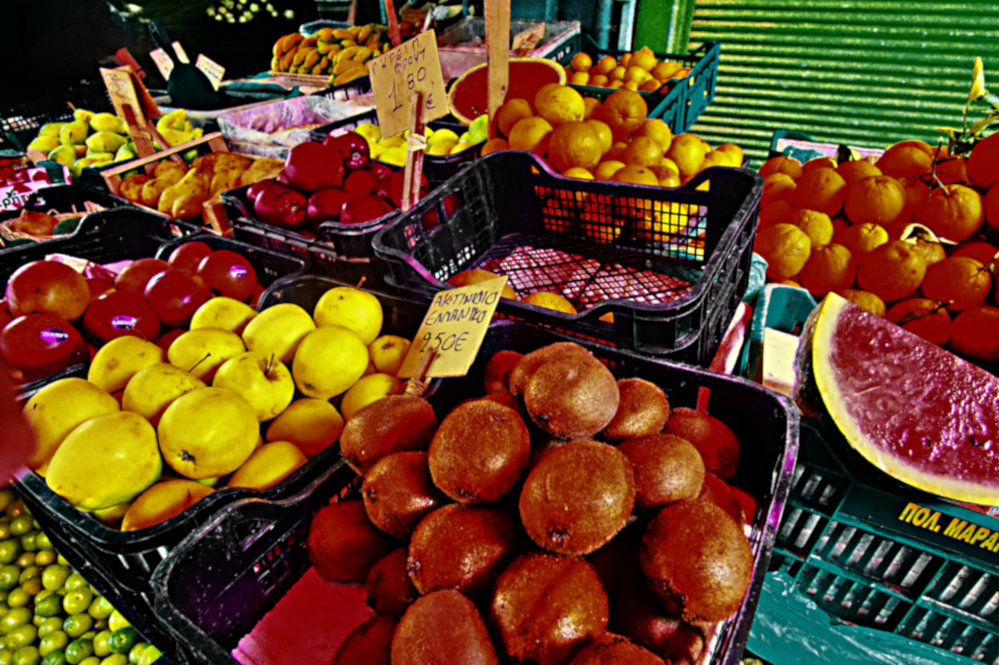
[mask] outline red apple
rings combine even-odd
[[[302,225],[306,221],[307,199],[302,193],[281,185],[274,185],[260,192],[255,200],[254,212],[262,223],[288,228],[296,228]]]
[[[0,308],[0,330],[13,320],[13,317],[7,309],[5,303],[4,303],[2,308]],[[5,301],[0,301],[1,304]]]
[[[155,340],[155,344],[166,351],[175,339],[187,331],[185,328],[175,328],[163,333],[160,337]]]
[[[184,327],[188,325],[193,314],[201,305],[212,297],[211,291],[201,280],[175,269],[168,269],[154,276],[145,287],[144,298],[151,306],[163,325],[170,327]]]
[[[25,381],[35,381],[76,364],[85,363],[88,357],[87,345],[80,333],[64,318],[53,312],[26,314],[16,318],[0,331],[0,353],[9,364],[22,372]]]
[[[91,302],[98,297],[106,293],[116,291],[112,281],[94,277],[95,278],[85,278],[90,292]]]
[[[396,208],[401,208],[403,196],[405,180],[405,172],[401,170],[395,172],[390,176],[380,182],[386,193],[388,198]],[[423,198],[429,192],[429,183],[425,175],[421,175],[421,182],[419,198]],[[381,195],[382,191],[380,188],[379,192]]]
[[[454,194],[448,194],[440,201],[444,211],[444,219],[445,221],[453,215],[460,202],[459,198]],[[437,206],[435,205],[422,216],[421,221],[424,229],[429,230],[434,228],[439,225],[440,221]]]
[[[397,171],[383,162],[373,161],[368,164],[367,169],[380,180],[395,173]]]
[[[178,246],[172,251],[167,259],[167,263],[173,268],[189,274],[196,273],[198,265],[203,258],[212,252],[212,248],[204,242],[198,241],[188,241]]]
[[[248,259],[235,251],[227,250],[217,250],[202,259],[196,272],[204,281],[208,287],[220,295],[246,302],[250,298],[257,285],[257,274]]]
[[[171,268],[169,262],[156,258],[142,258],[134,261],[123,269],[114,280],[114,285],[117,290],[142,295],[149,280],[157,274]]]
[[[374,192],[378,185],[379,181],[377,177],[369,171],[364,169],[352,171],[348,174],[343,183],[343,190],[349,193],[358,195],[363,194],[370,194]]]
[[[348,170],[355,170],[365,167],[369,162],[370,158],[368,142],[365,138],[353,131],[335,136],[331,133],[326,136],[323,142],[324,146],[333,147],[341,153],[344,160],[344,164]]]
[[[329,220],[338,222],[343,205],[352,195],[339,188],[324,188],[313,193],[309,198],[307,204],[307,220],[314,225]]]
[[[345,174],[343,155],[338,150],[313,141],[307,141],[293,147],[288,153],[282,172],[290,185],[295,189],[310,193],[322,188],[340,186]]]
[[[377,219],[393,211],[392,207],[381,198],[373,194],[354,196],[344,203],[340,218],[340,222],[344,224],[357,224]]]
[[[114,338],[129,335],[137,336],[146,340],[154,340],[160,335],[160,322],[151,306],[139,294],[116,291],[101,296],[92,301],[84,314],[82,322],[84,333],[94,340],[102,344]]]
[[[276,178],[268,178],[256,182],[252,184],[247,188],[245,196],[252,205],[259,193],[276,184],[280,184]]]
[[[27,263],[18,268],[11,276],[7,284],[5,297],[9,311],[15,317],[37,312],[52,312],[69,321],[73,321],[82,315],[90,299],[90,293],[85,277],[63,262],[41,260]]]

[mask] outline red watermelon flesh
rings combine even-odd
[[[509,79],[505,99],[522,98],[532,103],[536,93],[543,85],[550,83],[566,83],[566,76],[564,68],[556,62],[540,58],[510,58],[509,63]],[[455,81],[448,94],[448,100],[452,112],[462,123],[469,124],[476,118],[487,113],[487,64],[483,63],[471,68]]]
[[[812,373],[826,409],[845,437],[862,456],[893,477],[921,489],[954,500],[991,505],[999,505],[999,379],[988,372],[859,307],[834,294],[829,294],[813,315],[810,344]]]

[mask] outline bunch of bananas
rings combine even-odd
[[[341,85],[368,75],[364,63],[370,58],[388,50],[387,25],[368,24],[363,26],[352,26],[348,28],[324,28],[309,36],[293,33],[280,37],[273,45],[272,71],[317,75],[329,75],[329,85]]]

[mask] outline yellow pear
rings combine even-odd
[[[383,373],[377,373],[361,377],[345,394],[341,403],[341,412],[344,418],[349,421],[355,413],[365,406],[386,396],[402,393],[405,387],[402,381],[392,375]]]
[[[411,341],[403,337],[395,335],[381,335],[372,342],[368,347],[370,358],[377,372],[384,373],[396,376],[408,353]]]
[[[135,412],[149,420],[153,427],[157,425],[164,410],[176,398],[195,389],[205,387],[204,382],[185,370],[168,363],[157,363],[139,371],[130,379],[124,390],[121,406],[124,410]]]
[[[363,375],[368,364],[367,347],[354,331],[339,325],[330,325],[317,328],[303,338],[295,354],[292,366],[292,374],[299,391],[309,397],[327,399],[345,392]]]
[[[286,478],[307,462],[307,458],[294,443],[287,441],[276,441],[262,446],[254,451],[248,460],[237,469],[230,478],[227,486],[262,490],[274,486]]]
[[[271,420],[281,413],[291,402],[294,396],[295,386],[290,371],[281,361],[254,351],[247,351],[225,361],[219,368],[213,380],[213,386],[228,388],[241,395],[252,405],[259,421]]]
[[[198,482],[186,479],[166,479],[154,484],[137,497],[131,504],[123,516],[121,524],[121,531],[130,531],[149,527],[158,524],[178,515],[201,499],[213,493],[213,488]]]
[[[90,514],[99,521],[109,526],[118,528],[124,516],[132,502],[125,502],[108,508],[92,511]]]
[[[165,361],[166,354],[162,348],[153,343],[132,335],[127,335],[110,340],[97,351],[88,370],[87,379],[110,394],[123,389],[134,374],[146,367]]]
[[[164,412],[157,427],[160,449],[167,464],[182,476],[193,479],[210,478],[228,474],[236,470],[252,453],[259,437],[259,424],[254,409],[243,397],[228,389],[216,387],[205,387],[188,392],[172,402]]]
[[[294,401],[267,426],[266,437],[268,442],[287,440],[292,442],[309,457],[316,455],[338,439],[344,427],[344,420],[334,406],[325,400],[310,398],[301,398]]]
[[[23,410],[24,416],[35,437],[35,450],[27,462],[28,467],[38,470],[42,476],[50,459],[67,435],[78,425],[93,417],[119,411],[119,406],[116,399],[93,383],[77,377],[70,377],[57,380],[41,388],[26,403]]]
[[[226,360],[246,351],[241,338],[235,333],[219,328],[198,328],[181,334],[171,343],[167,351],[167,358],[170,364],[184,369],[202,381],[210,382],[218,369]]]
[[[243,330],[242,338],[248,350],[259,352],[268,357],[272,354],[279,360],[287,365],[292,362],[299,344],[307,334],[316,329],[316,325],[307,311],[298,305],[291,303],[281,303],[265,309],[249,322]]]
[[[160,478],[162,462],[157,444],[156,431],[148,421],[138,414],[126,411],[118,411],[89,419],[73,430],[64,440],[51,459],[45,480],[50,489],[78,508],[89,511],[103,509],[130,501]]]
[[[257,314],[255,310],[244,302],[225,296],[217,296],[208,300],[197,309],[193,315],[189,326],[191,330],[209,327],[225,329],[240,336],[246,326]]]
[[[313,317],[317,326],[339,325],[353,330],[361,339],[365,345],[371,344],[379,334],[383,323],[383,314],[381,304],[373,294],[352,287],[345,286],[328,289],[319,299],[314,310]]]

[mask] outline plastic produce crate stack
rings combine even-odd
[[[506,275],[519,297],[541,290],[560,292],[576,306],[578,314],[567,314],[503,298],[497,314],[643,353],[707,365],[746,288],[761,184],[757,174],[732,168],[709,168],[683,187],[674,189],[572,179],[551,174],[530,152],[509,151],[490,154],[462,171],[374,237],[375,254],[386,261],[389,282],[402,291],[429,296],[444,287],[447,280],[463,270],[479,268]],[[445,223],[426,229],[421,219],[433,210]],[[581,200],[600,212],[581,220],[577,207]],[[446,197],[457,197],[457,208],[449,215],[443,204]]]
[[[69,217],[82,218],[90,213],[112,208],[118,208],[128,205],[123,201],[104,192],[94,191],[68,185],[54,185],[28,195],[21,209],[0,212],[0,225],[7,226],[25,210],[53,215],[60,221]],[[6,229],[0,232],[5,239],[15,238],[17,234],[9,234]],[[0,248],[0,255],[5,251],[13,247]],[[40,238],[39,241],[54,239],[54,237]]]
[[[131,532],[123,532],[105,525],[77,509],[49,489],[44,479],[33,472],[25,472],[16,481],[17,490],[35,518],[66,558],[141,632],[159,646],[170,639],[153,614],[149,577],[156,566],[183,537],[221,506],[255,493],[240,489],[220,489],[178,516],[155,526]],[[308,264],[306,260],[210,234],[194,234],[177,240],[155,234],[156,223],[166,224],[160,217],[127,209],[92,214],[67,241],[56,240],[41,244],[31,257],[11,262],[10,272],[20,264],[54,251],[105,262],[153,256],[165,259],[177,245],[190,240],[202,241],[214,249],[228,249],[244,255],[254,267],[260,284],[269,285],[279,277],[303,273]],[[301,468],[282,483],[264,492],[262,496],[277,497],[296,492],[316,475],[321,461]],[[64,376],[85,376],[85,369],[81,366],[25,387],[22,394],[25,399],[47,383]],[[16,250],[22,255],[34,247]],[[60,244],[58,251],[49,246]]]
[[[74,108],[84,109],[96,112],[113,111],[109,97],[103,83],[99,81],[93,82],[82,81],[62,94],[16,103],[0,109],[0,149],[24,151],[41,126],[47,123],[67,121],[73,118]]]
[[[313,514],[329,501],[358,496],[359,484],[356,475],[343,465],[331,468],[306,491],[282,501],[242,501],[228,506],[179,545],[157,569],[153,577],[159,617],[176,636],[176,642],[190,645],[193,662],[231,662],[230,654],[257,624],[310,571],[304,540]],[[737,614],[722,624],[709,663],[739,664],[770,554],[796,454],[797,442],[797,416],[789,401],[746,381],[687,366],[658,362],[629,352],[593,345],[587,346],[620,377],[639,376],[662,386],[673,406],[695,405],[701,386],[711,390],[709,412],[731,425],[739,437],[755,442],[752,453],[742,456],[735,483],[754,495],[759,505],[750,539],[754,558],[753,582],[748,597]],[[490,356],[501,348],[525,352],[568,337],[517,322],[492,323],[476,361],[467,378],[442,379],[427,397],[440,416],[480,386],[483,367]],[[364,609],[362,598],[345,589],[344,605],[335,611],[349,617]],[[294,658],[295,644],[285,644],[281,658]],[[318,655],[319,659],[332,657],[332,652]]]
[[[999,522],[995,516],[944,500],[901,483],[880,472],[853,451],[838,433],[811,422],[802,422],[799,456],[785,513],[777,535],[771,567],[792,575],[799,590],[833,617],[850,623],[885,631],[967,656],[969,662],[999,663],[999,621],[995,606],[999,588],[996,554]]]
[[[646,101],[649,110],[648,117],[662,119],[675,135],[688,131],[715,97],[721,44],[715,41],[706,41],[688,54],[653,53],[657,59],[679,62],[691,70],[684,78],[669,81],[664,87],[668,87],[666,92],[637,91]],[[595,65],[602,56],[610,55],[617,59],[629,52],[610,49],[601,49],[589,36],[579,36],[571,49],[555,60],[567,68],[574,54],[584,52],[590,55]],[[569,84],[585,96],[594,97],[602,101],[616,89],[589,85]]]

